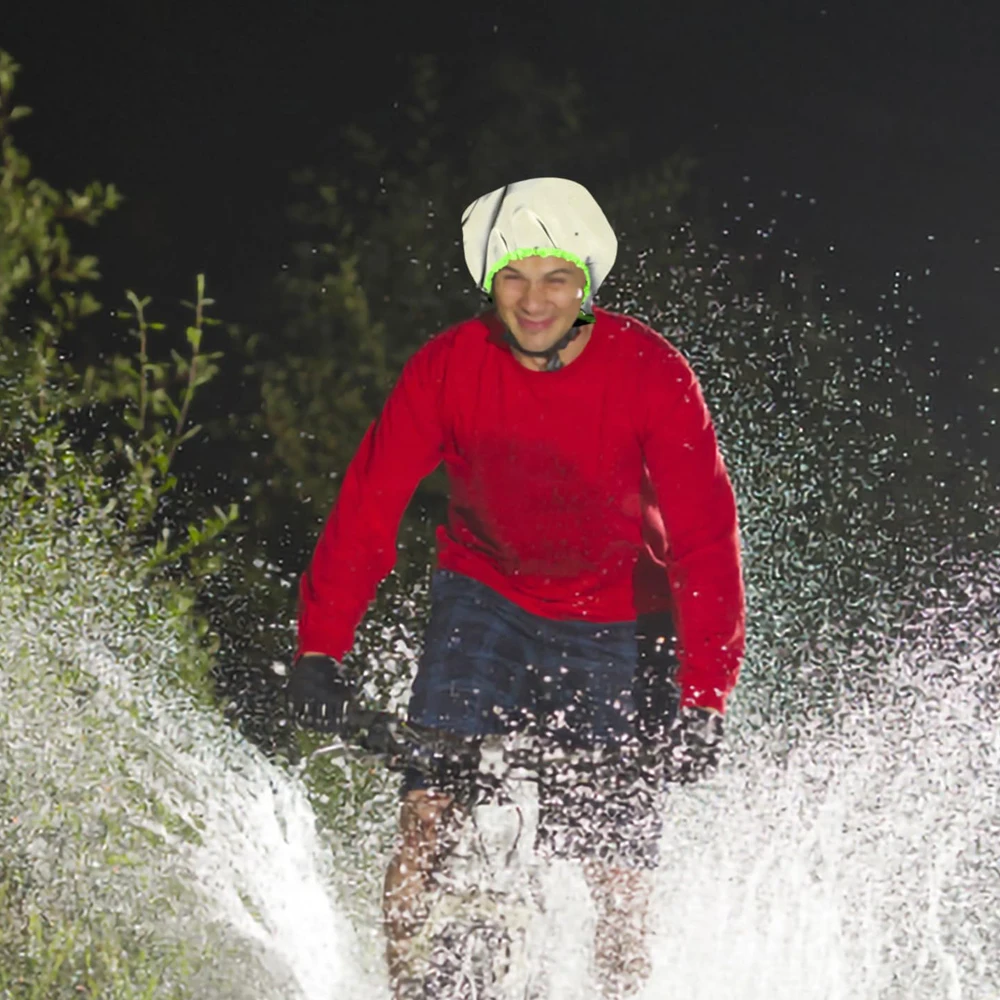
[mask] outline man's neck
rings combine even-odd
[[[589,342],[595,324],[589,324],[580,328],[577,336],[562,350],[557,354],[562,366],[568,365],[578,358]],[[533,371],[545,371],[548,363],[546,358],[528,356],[518,351],[513,351],[514,355],[522,366]]]

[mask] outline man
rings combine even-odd
[[[544,733],[578,748],[628,740],[672,721],[656,717],[647,671],[640,671],[636,623],[669,611],[676,629],[678,710],[660,702],[659,712],[677,716],[664,743],[672,774],[694,777],[715,763],[722,713],[743,656],[744,608],[735,500],[697,380],[678,350],[638,321],[590,306],[614,261],[618,242],[598,205],[582,185],[554,177],[509,184],[474,201],[462,218],[466,262],[477,284],[492,298],[495,309],[443,332],[417,351],[357,450],[300,589],[299,653],[289,685],[295,711],[340,713],[353,688],[338,664],[353,642],[355,628],[394,562],[399,521],[419,481],[443,461],[451,483],[448,519],[438,530],[438,569],[433,580],[431,617],[409,707],[410,721],[473,736],[534,722]],[[645,919],[660,827],[656,795],[604,775],[600,805],[574,795],[574,783],[554,775],[543,781],[541,846],[581,862],[597,908],[595,972],[606,997],[630,997],[640,988],[650,968]],[[406,942],[419,926],[420,903],[450,824],[458,822],[450,795],[410,774],[404,782],[400,846],[385,878],[385,908],[390,974],[397,997],[404,993]]]

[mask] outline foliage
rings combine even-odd
[[[223,989],[234,967],[245,971],[249,955],[232,962],[226,952],[239,942],[215,921],[215,907],[191,874],[192,854],[203,847],[203,763],[210,760],[222,776],[230,765],[219,760],[235,743],[221,722],[207,678],[212,657],[192,624],[185,591],[172,582],[152,580],[142,565],[122,559],[114,542],[117,526],[93,501],[86,488],[103,488],[62,441],[48,458],[61,475],[49,478],[50,502],[24,511],[0,502],[0,762],[0,996],[9,997],[109,996],[127,1000],[235,995]]]
[[[9,54],[0,50],[0,143],[3,149],[0,170],[0,231],[5,236],[0,246],[0,377],[17,373],[40,416],[57,403],[46,398],[53,375],[65,374],[65,366],[60,360],[57,346],[65,333],[75,328],[80,320],[98,311],[99,303],[83,285],[99,278],[95,256],[73,254],[66,228],[70,221],[94,226],[106,212],[115,209],[122,200],[113,185],[90,184],[81,192],[60,192],[31,174],[30,160],[14,146],[11,126],[31,112],[28,108],[13,104],[13,87],[19,67]],[[29,303],[11,311],[16,299],[28,299]]]
[[[222,540],[237,518],[235,505],[202,513],[203,501],[185,490],[177,459],[203,433],[196,416],[206,386],[216,377],[221,353],[207,348],[211,326],[203,276],[198,276],[191,318],[178,348],[164,323],[150,315],[150,299],[126,293],[132,308],[117,315],[130,323],[136,350],[114,355],[81,370],[69,360],[74,338],[106,322],[91,291],[99,277],[95,258],[75,255],[67,232],[71,222],[95,223],[120,201],[114,188],[93,184],[82,194],[58,192],[31,174],[30,162],[14,145],[10,126],[26,113],[11,103],[16,64],[0,52],[0,134],[4,142],[0,182],[0,471],[0,716],[6,736],[0,747],[0,993],[11,998],[95,995],[131,1000],[186,997],[198,978],[211,994],[219,948],[208,942],[191,947],[171,914],[160,912],[156,923],[138,918],[162,900],[180,901],[174,874],[158,864],[166,834],[189,843],[198,831],[179,828],[174,801],[138,776],[159,757],[149,749],[156,705],[175,703],[191,714],[187,729],[216,709],[212,636],[198,602],[206,584],[223,566]]]
[[[125,482],[131,484],[132,502],[125,512],[125,534],[135,537],[155,522],[164,498],[178,487],[178,478],[173,470],[179,449],[203,430],[200,424],[189,425],[192,407],[198,390],[216,376],[222,352],[203,352],[202,345],[206,327],[219,325],[204,312],[214,301],[205,296],[204,275],[197,276],[195,303],[183,303],[195,313],[191,324],[186,327],[187,357],[171,346],[170,361],[155,360],[150,351],[149,336],[165,331],[165,323],[147,321],[145,310],[152,300],[127,293],[134,312],[120,311],[118,315],[135,323],[132,333],[139,343],[134,357],[116,355],[102,372],[92,365],[85,372],[79,398],[103,406],[120,406],[121,428],[110,436],[109,455],[125,461]],[[237,519],[238,507],[232,503],[226,511],[216,507],[214,513],[187,525],[184,539],[172,545],[170,527],[164,526],[150,552],[144,558],[150,570],[184,560],[188,571],[195,578],[207,577],[222,568],[221,554],[213,547],[216,540]]]
[[[0,457],[6,470],[4,497],[19,511],[49,504],[57,520],[59,490],[52,487],[62,474],[85,476],[89,500],[109,516],[117,511],[117,542],[123,558],[139,558],[149,570],[182,565],[189,578],[199,579],[219,570],[218,538],[237,518],[235,505],[195,518],[183,528],[183,540],[171,542],[172,528],[164,522],[164,501],[179,485],[174,469],[178,450],[202,430],[190,422],[196,392],[217,375],[220,352],[203,351],[204,328],[218,323],[204,314],[213,301],[205,296],[204,276],[198,276],[193,322],[186,328],[187,357],[170,347],[168,360],[150,350],[150,337],[166,327],[146,318],[149,301],[127,292],[135,312],[118,314],[134,321],[138,347],[133,356],[117,355],[80,373],[66,358],[68,337],[86,317],[96,323],[99,304],[89,288],[99,277],[95,257],[74,254],[65,224],[72,221],[94,225],[121,201],[115,187],[93,183],[83,193],[59,192],[32,174],[29,159],[15,147],[11,127],[29,111],[13,103],[13,86],[19,68],[8,54],[0,51],[0,136],[3,146],[3,171],[0,177],[0,228],[5,234],[0,255]],[[11,310],[15,298],[29,307]],[[58,454],[61,466],[51,464]]]

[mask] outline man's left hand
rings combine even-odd
[[[673,721],[668,737],[668,755],[665,778],[668,782],[686,784],[697,781],[709,775],[717,769],[723,736],[723,716],[715,710],[694,706],[683,706]]]

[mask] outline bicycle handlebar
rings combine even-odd
[[[461,772],[475,772],[480,765],[483,736],[467,737],[443,730],[414,725],[389,712],[367,711],[349,707],[341,721],[329,731],[347,745],[382,760],[390,770],[415,769],[426,776],[438,775],[442,769],[453,768]],[[517,748],[505,748],[504,759],[506,764],[537,772],[545,755],[553,753],[567,761],[597,755],[602,763],[621,763],[627,761],[641,767],[653,763],[646,750],[609,744],[587,750],[562,748],[558,743],[533,735],[520,734]],[[337,744],[317,749],[311,756],[340,749]]]
[[[442,764],[474,769],[478,766],[480,738],[470,738],[443,731],[412,725],[392,713],[371,711],[349,708],[335,732],[341,739],[368,754],[382,758],[390,769],[397,770],[413,767],[425,773],[435,772]]]

